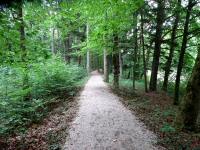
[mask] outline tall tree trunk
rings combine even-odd
[[[81,66],[82,60],[82,56],[80,56],[82,55],[78,56],[78,66]]]
[[[71,56],[70,56],[72,45],[72,36],[69,34],[68,34],[65,40],[65,52],[64,57],[66,62],[69,63],[71,62]]]
[[[146,56],[147,54],[146,59],[147,68],[149,68],[150,64],[150,58],[151,48],[153,44],[153,40],[151,41],[150,42],[149,47],[147,51],[147,52]]]
[[[179,102],[179,93],[180,79],[183,66],[184,61],[184,57],[186,49],[188,37],[188,33],[189,27],[190,17],[192,9],[195,4],[194,4],[193,0],[189,0],[186,16],[184,28],[183,37],[182,44],[180,52],[179,60],[177,70],[175,85],[174,103],[176,106]]]
[[[52,54],[56,54],[55,43],[55,29],[53,27],[52,29],[51,33],[52,31],[51,36],[51,48]]]
[[[24,95],[23,100],[29,100],[30,98],[30,93],[27,91],[29,87],[29,83],[27,82],[29,82],[28,71],[28,65],[27,50],[25,44],[25,26],[23,18],[23,4],[21,1],[18,10],[19,8],[18,18],[19,16],[20,25],[19,29],[20,35],[20,42],[21,56],[21,60],[23,64],[22,64],[24,68],[23,83],[22,82],[23,87],[23,91],[24,90],[27,92],[25,96]]]
[[[108,50],[104,49],[104,80],[105,82],[109,82],[109,57],[107,53],[107,51]]]
[[[123,73],[123,62],[121,52],[119,50],[119,59],[120,73],[120,77],[122,77]]]
[[[118,40],[118,35],[116,34],[114,34],[113,41],[114,39],[113,43],[114,41],[113,52],[113,62],[114,70],[113,68],[114,79],[113,84],[114,88],[118,89],[119,87],[119,72],[120,74],[119,65],[119,55],[118,44],[119,38]]]
[[[176,124],[177,128],[181,129],[184,128],[191,130],[193,130],[195,127],[198,115],[200,102],[200,45],[198,49],[199,49],[198,54],[192,74],[187,85],[186,92],[186,93],[181,102],[180,108],[176,118]]]
[[[69,45],[69,38],[68,35],[64,41],[65,48],[64,53],[64,59],[66,63],[69,61],[68,55]]]
[[[83,65],[82,59],[82,55],[80,53],[78,56],[78,65],[81,66]],[[81,42],[81,37],[77,37],[77,38],[78,39],[74,38],[74,42],[78,44],[79,46]],[[72,46],[73,41],[72,40],[71,47],[71,51],[73,51]],[[77,48],[77,52],[80,52],[80,48]],[[80,32],[80,28],[78,31]]]
[[[143,60],[144,74],[145,89],[145,92],[148,92],[147,81],[147,79],[146,70],[147,72],[146,65],[145,50],[144,43],[144,34],[143,36],[144,32],[144,28],[143,30],[144,23],[143,14],[143,9],[141,12],[141,40],[143,55]]]
[[[138,38],[137,33],[138,35],[137,22],[137,13],[136,15],[136,19],[135,24],[136,26],[134,32],[134,47],[133,62],[133,70],[132,68],[133,72],[132,80],[133,84],[132,82],[133,89],[136,89],[135,83],[136,79],[136,73],[137,75],[136,71],[138,71],[137,62],[139,63],[137,59],[138,51]],[[135,17],[135,14],[132,16]]]
[[[87,56],[85,57],[87,57],[86,64],[87,62],[86,67],[88,74],[89,74],[91,70],[91,68],[90,64],[91,66],[90,61],[91,61],[90,58],[90,52],[88,48],[87,52]],[[86,33],[87,39],[87,44],[89,41],[89,26],[87,23]]]
[[[104,49],[104,80],[105,82],[109,82],[109,76],[110,70],[111,66],[110,68],[111,65],[109,57],[107,50],[107,46],[108,48],[107,44]],[[107,43],[108,38],[106,33],[104,36],[105,43]],[[105,13],[105,20],[106,22],[108,18],[107,17],[107,10]],[[105,30],[107,30],[107,26],[105,26]]]
[[[152,68],[150,83],[149,89],[151,90],[149,91],[156,91],[157,89],[157,76],[159,64],[160,55],[161,51],[162,37],[162,28],[164,20],[164,14],[165,4],[165,0],[157,0],[158,4],[157,13],[157,22],[156,20],[157,24],[156,29],[155,41],[155,45],[153,57]]]
[[[172,31],[171,37],[170,48],[169,55],[167,61],[165,65],[165,71],[164,80],[162,88],[165,91],[167,91],[168,85],[168,80],[170,73],[171,66],[174,53],[174,49],[175,49],[176,42],[175,37],[176,39],[176,34],[178,26],[179,18],[180,18],[180,14],[181,0],[178,0],[177,5],[175,17],[175,19]]]
[[[72,58],[71,54],[72,52],[72,47],[73,39],[73,35],[71,34],[69,34],[69,45],[68,54],[69,52],[68,56],[69,58],[68,63],[70,63]]]

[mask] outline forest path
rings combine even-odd
[[[75,119],[72,123],[71,127],[69,131],[69,135],[67,139],[63,149],[70,150],[151,150],[157,149],[153,144],[156,140],[156,136],[151,132],[145,128],[143,124],[126,108],[122,104],[117,96],[110,91],[108,86],[104,83],[101,75],[94,71],[91,76],[79,98],[79,110]]]

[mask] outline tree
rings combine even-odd
[[[140,57],[138,53],[138,37],[137,33],[138,34],[137,19],[138,14],[136,11],[136,14],[133,14],[133,18],[135,18],[134,23],[135,27],[134,32],[134,39],[133,37],[134,42],[134,46],[133,59],[133,80],[132,78],[133,84],[133,89],[134,89],[137,87],[135,86],[136,76],[137,75],[136,70],[138,73],[138,70],[139,68],[137,64],[139,64],[138,57]]]
[[[164,69],[165,69],[164,79],[162,89],[165,91],[167,91],[168,83],[168,79],[170,74],[171,64],[172,66],[172,61],[174,53],[174,51],[176,44],[176,36],[178,25],[180,18],[180,12],[181,4],[181,0],[178,0],[176,9],[175,10],[175,17],[174,24],[172,30],[171,37],[170,46],[169,55]]]
[[[115,32],[113,35],[113,73],[114,77],[113,84],[114,88],[117,88],[115,89],[119,88],[119,75],[120,71],[119,68],[120,70],[119,65],[119,52],[118,45],[119,39],[117,34]]]
[[[104,80],[105,82],[109,82],[109,56],[106,49],[104,49]]]
[[[144,70],[143,68],[144,74],[144,78],[145,88],[145,92],[148,92],[147,81],[147,74],[146,73],[147,69],[146,64],[146,60],[145,53],[146,55],[145,51],[145,47],[143,46],[145,46],[144,39],[144,24],[143,13],[143,9],[141,12],[141,37],[142,51],[143,55],[142,53],[143,57],[143,66]]]
[[[161,51],[162,35],[162,28],[164,20],[165,14],[164,15],[165,5],[165,0],[157,0],[158,5],[157,10],[157,16],[156,23],[157,23],[156,27],[155,42],[155,46],[153,56],[152,69],[150,83],[149,87],[150,91],[156,91],[157,89],[157,76],[159,64],[160,55]]]
[[[22,88],[25,92],[26,93],[23,98],[23,100],[28,100],[30,99],[29,86],[28,68],[28,61],[27,50],[25,44],[26,39],[25,34],[25,23],[23,17],[24,19],[23,10],[23,5],[22,1],[21,1],[17,9],[18,9],[18,19],[20,23],[19,27],[20,37],[20,42],[21,56],[21,60],[24,71],[23,78]]]
[[[175,85],[174,102],[175,106],[176,105],[179,103],[179,95],[180,79],[182,70],[184,62],[184,57],[187,46],[189,26],[191,13],[192,9],[196,4],[197,3],[193,0],[189,0],[187,8],[186,16],[185,20],[183,36],[181,49],[180,52],[178,65],[177,70]]]
[[[54,41],[55,37],[55,29],[54,28],[50,29],[52,30],[51,33],[52,31],[51,38],[51,50],[53,54],[56,54],[55,43],[55,39]]]
[[[90,58],[90,51],[88,48],[87,52],[87,56],[85,57],[87,57],[86,66],[88,74],[89,74],[91,70],[90,61],[91,61]],[[87,42],[89,42],[89,25],[87,24],[86,30]]]
[[[195,127],[199,111],[200,99],[200,60],[200,47],[199,45],[198,51],[198,55],[196,59],[196,63],[195,63],[192,74],[188,82],[185,95],[184,96],[182,99],[180,106],[179,113],[177,114],[176,123],[177,128],[181,129],[185,128],[186,129],[192,130],[196,128]]]

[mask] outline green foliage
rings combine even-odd
[[[41,96],[44,95],[50,94],[58,95],[66,91],[71,92],[74,88],[77,81],[83,78],[86,74],[83,68],[81,68],[75,65],[66,65],[59,60],[59,58],[57,59],[49,60],[44,63],[44,62],[37,64],[33,66],[33,70],[31,71],[32,75],[31,78],[32,82],[31,83],[33,86],[35,93],[33,93],[34,96],[41,95]]]
[[[166,123],[165,123],[160,130],[162,132],[168,133],[171,132],[175,132],[176,131],[174,127],[173,128],[170,124]]]
[[[169,116],[174,116],[175,115],[174,110],[170,109],[168,109],[162,112],[164,113],[162,114],[164,118],[165,116],[165,118]]]
[[[33,122],[37,122],[45,115],[48,110],[47,105],[50,103],[55,102],[56,99],[52,99],[52,97],[65,95],[69,96],[75,94],[79,81],[86,76],[85,70],[75,65],[67,65],[58,58],[52,58],[54,59],[49,59],[40,63],[36,63],[31,65],[29,72],[29,89],[22,89],[23,68],[19,67],[18,68],[8,67],[1,67],[0,72],[0,108],[1,113],[0,116],[0,134],[5,135],[17,131],[25,131],[25,126]],[[30,93],[30,101],[24,101],[23,97],[28,95]]]

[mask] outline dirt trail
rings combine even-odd
[[[69,135],[67,139],[63,149],[70,150],[151,150],[158,149],[153,145],[156,141],[156,137],[153,133],[146,129],[144,125],[126,108],[123,106],[118,97],[111,92],[108,87],[103,81],[101,76],[97,72],[93,72],[82,93],[79,98],[80,98],[79,109],[77,116],[73,122],[69,131]]]

